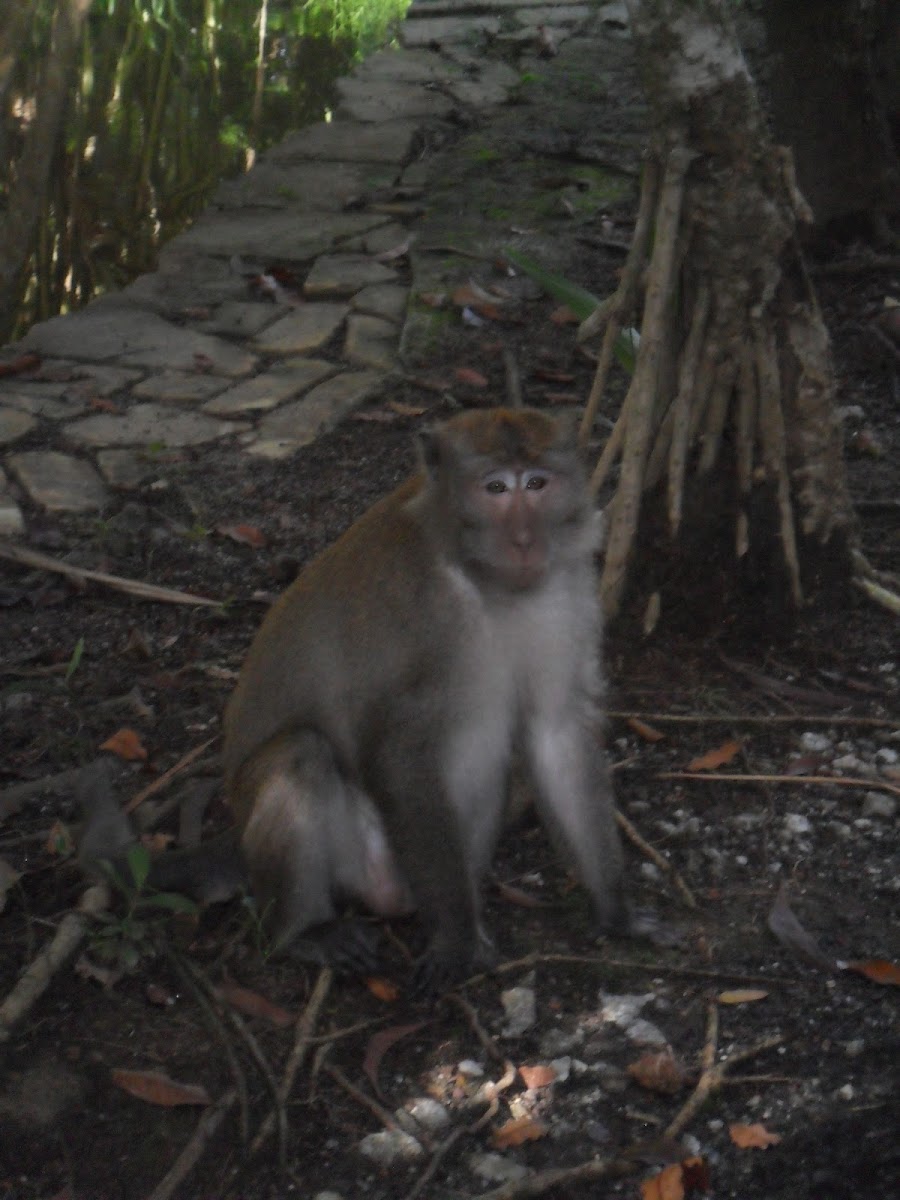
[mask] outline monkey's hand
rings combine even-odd
[[[444,936],[436,935],[414,965],[411,982],[411,993],[416,996],[428,996],[446,992],[472,975],[491,971],[497,963],[498,956],[495,944],[483,926],[479,925],[477,937],[474,948],[457,941],[450,941]]]
[[[379,956],[378,951],[379,933],[375,926],[361,920],[347,918],[328,922],[305,932],[287,945],[284,950],[290,957],[322,965],[328,965],[340,974],[359,976],[373,975],[379,969]]]

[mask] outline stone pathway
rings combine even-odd
[[[329,429],[378,390],[426,341],[430,314],[410,304],[408,258],[415,294],[446,282],[447,264],[419,251],[432,194],[450,195],[454,180],[440,177],[441,147],[501,116],[520,141],[541,140],[542,92],[521,95],[523,80],[539,81],[548,64],[540,54],[550,42],[562,51],[551,62],[559,80],[566,77],[566,43],[581,51],[579,71],[601,71],[605,54],[614,69],[626,47],[624,4],[593,7],[556,0],[424,0],[411,8],[401,32],[402,49],[378,51],[338,85],[340,100],[334,119],[299,131],[268,152],[250,173],[222,184],[204,215],[163,249],[158,270],[75,313],[45,321],[0,354],[4,361],[35,352],[40,369],[0,379],[0,535],[25,534],[29,505],[51,512],[103,511],[120,492],[140,486],[154,471],[152,451],[230,440],[249,457],[283,458]],[[291,270],[295,283],[286,287],[264,273],[274,265]],[[442,228],[460,221],[445,202]],[[574,120],[572,138],[584,140],[588,133]]]

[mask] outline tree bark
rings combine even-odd
[[[50,48],[37,94],[35,117],[29,131],[9,189],[7,209],[0,220],[0,342],[7,340],[13,326],[19,297],[21,276],[29,259],[40,212],[39,198],[45,195],[48,176],[64,114],[69,74],[75,63],[83,23],[92,0],[58,0],[52,26]]]
[[[804,560],[810,545],[830,543],[849,568],[855,521],[846,485],[828,336],[798,248],[796,226],[811,215],[795,184],[790,152],[773,144],[725,5],[717,0],[627,0],[637,58],[653,118],[654,142],[645,176],[641,210],[655,213],[654,233],[636,236],[615,302],[607,312],[608,336],[630,320],[636,280],[646,275],[640,347],[628,394],[594,480],[598,489],[619,454],[622,472],[610,508],[610,528],[601,591],[609,615],[619,612],[640,532],[653,510],[663,510],[671,537],[682,554],[709,555],[708,540],[697,524],[719,519],[720,513],[693,513],[689,539],[684,497],[708,475],[730,472],[730,487],[718,491],[730,504],[735,564],[754,546],[779,560],[791,604],[797,609],[804,600]],[[604,379],[598,378],[593,392],[602,394]]]

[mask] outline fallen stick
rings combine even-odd
[[[171,780],[199,757],[217,739],[211,738],[187,752],[171,767],[131,798],[124,807],[125,813],[131,813],[148,798],[165,788]]]
[[[73,580],[97,582],[139,598],[170,603],[220,607],[221,601],[90,569],[77,567],[41,553],[17,546],[4,540],[0,540],[0,557],[28,566],[57,573]]]
[[[671,863],[659,852],[647,842],[628,818],[623,815],[620,811],[616,810],[615,815],[617,821],[627,838],[648,858],[656,865],[659,870],[670,877],[675,888],[688,908],[697,909],[697,902],[686,883]]]
[[[104,884],[97,884],[88,888],[81,897],[77,910],[69,913],[61,920],[54,936],[41,950],[12,989],[0,1007],[0,1042],[8,1039],[13,1025],[25,1015],[48,987],[54,975],[74,954],[84,939],[89,921],[107,908],[110,900],[109,888]]]
[[[863,787],[875,791],[885,791],[900,796],[900,787],[879,779],[865,779],[815,775],[803,776],[771,774],[709,773],[703,772],[671,771],[657,773],[654,778],[672,780],[715,781],[741,783],[751,782],[770,783],[782,783],[796,785],[832,785],[848,787]]]
[[[180,1184],[204,1154],[207,1145],[237,1100],[237,1089],[231,1088],[221,1096],[217,1102],[201,1116],[196,1129],[190,1140],[181,1152],[171,1168],[148,1196],[146,1200],[169,1200]]]
[[[811,723],[886,728],[900,728],[900,720],[863,716],[815,714],[729,714],[701,713],[693,714],[647,713],[627,711],[609,711],[606,715],[611,718],[626,720],[634,719],[652,723],[692,723],[793,724]]]

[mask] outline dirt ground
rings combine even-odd
[[[276,1137],[250,1152],[297,1035],[294,1026],[277,1027],[275,1005],[296,1017],[310,1004],[317,972],[261,953],[252,918],[237,904],[169,922],[158,909],[143,913],[148,939],[131,972],[104,987],[97,926],[73,963],[62,966],[4,1044],[0,1089],[0,1198],[122,1200],[170,1195],[164,1179],[208,1112],[219,1116],[175,1196],[262,1200],[330,1191],[373,1200],[480,1195],[528,1171],[619,1159],[604,1182],[567,1183],[546,1194],[639,1197],[641,1180],[686,1156],[702,1157],[713,1197],[838,1200],[900,1193],[900,1014],[897,987],[821,964],[773,935],[766,922],[781,883],[793,911],[828,960],[900,960],[898,639],[896,619],[849,589],[817,595],[796,625],[773,628],[696,594],[675,595],[654,635],[644,638],[630,620],[611,630],[606,654],[611,686],[608,738],[620,809],[689,887],[698,907],[689,909],[670,877],[629,841],[629,874],[637,903],[659,911],[683,936],[673,948],[591,941],[584,897],[555,859],[541,830],[527,821],[505,835],[488,892],[487,916],[501,949],[501,970],[435,1005],[409,1001],[402,992],[409,925],[387,930],[388,976],[400,995],[362,981],[334,979],[314,1019],[313,1039],[286,1104],[285,1171],[279,1169]],[[576,349],[573,329],[552,324],[548,297],[524,301],[516,324],[448,329],[421,378],[404,383],[391,398],[421,412],[392,408],[385,397],[285,463],[251,462],[232,446],[160,457],[157,479],[100,519],[30,516],[29,544],[71,561],[227,601],[221,610],[146,603],[95,585],[80,590],[54,576],[2,566],[2,602],[0,860],[21,875],[8,891],[0,923],[0,996],[6,995],[86,888],[69,849],[78,816],[70,770],[97,758],[101,745],[120,728],[135,730],[148,758],[119,768],[121,798],[132,797],[218,732],[220,713],[265,606],[305,561],[410,470],[414,429],[462,404],[504,394],[503,346],[514,351],[527,401],[541,405],[587,394],[592,364]],[[864,548],[879,569],[900,571],[898,358],[871,330],[886,295],[898,298],[900,270],[857,270],[861,248],[831,245],[813,262],[835,349]],[[429,1096],[444,1109],[419,1136],[420,1156],[379,1165],[361,1150],[362,1138],[400,1123],[394,1111]],[[584,285],[603,295],[622,259],[614,249],[586,245],[561,221],[562,256]],[[121,1087],[120,1071],[155,1071],[205,1090],[213,1106],[151,1104]],[[749,1050],[674,1138],[666,1132],[695,1086],[706,1048],[714,1063]],[[215,772],[215,743],[138,810],[196,792],[198,774]],[[210,990],[230,980],[267,1002],[240,1020],[248,1038]],[[668,777],[729,742],[724,764],[698,780]],[[640,1082],[628,1068],[667,1045],[677,1063]],[[739,1148],[731,1127],[758,1125],[780,1140],[766,1147]],[[515,986],[527,1009],[518,1033],[500,995]],[[482,391],[453,377],[458,366],[484,373],[491,385]],[[208,831],[226,821],[218,792],[205,816]],[[611,210],[614,231],[628,238],[628,207]],[[224,532],[238,525],[261,532],[251,545]],[[21,797],[18,785],[44,779],[47,785]],[[732,568],[710,561],[710,584]],[[176,832],[177,812],[159,823]]]

